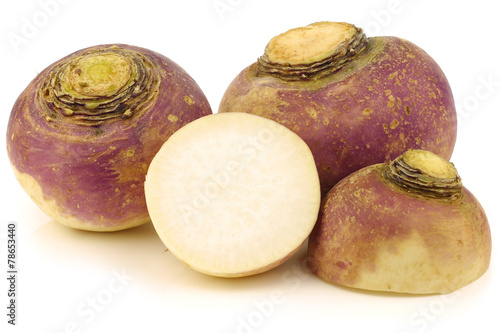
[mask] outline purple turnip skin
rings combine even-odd
[[[330,190],[322,203],[318,221],[310,236],[308,245],[309,263],[312,272],[326,281],[343,286],[370,290],[422,294],[452,292],[476,280],[488,269],[492,250],[491,233],[485,212],[472,193],[459,183],[453,196],[431,197],[417,189],[410,189],[387,178],[388,164],[382,163],[363,168],[346,177]]]
[[[322,185],[323,195],[341,179],[362,167],[391,160],[410,148],[429,150],[446,159],[451,157],[456,140],[457,118],[451,88],[444,74],[438,65],[425,51],[408,41],[397,37],[375,37],[366,39],[366,46],[334,72],[322,76],[294,77],[264,72],[260,60],[244,69],[228,87],[221,101],[218,112],[248,112],[274,120],[294,131],[308,144],[315,157]]]
[[[79,229],[99,231],[116,231],[136,226],[149,221],[145,200],[143,183],[150,162],[163,143],[177,130],[187,123],[212,112],[207,99],[195,81],[176,63],[160,54],[143,48],[121,44],[110,44],[91,47],[75,52],[47,67],[33,80],[17,99],[10,117],[7,134],[7,150],[15,174],[21,185],[42,210],[59,223]],[[84,58],[91,54],[118,55],[120,64],[133,72],[133,79],[117,70],[110,69],[111,74],[127,83],[128,87],[119,90],[89,68],[88,75],[96,75],[94,79],[114,94],[106,97],[114,100],[107,105],[104,101],[102,112],[92,104],[92,97],[87,105],[81,101],[60,102],[73,98],[61,93],[64,82],[56,82],[57,89],[50,88],[50,83],[68,63],[75,64],[76,59],[94,59],[95,63],[109,61],[104,58]],[[87,89],[87,82],[74,81],[79,84],[78,88]],[[79,68],[70,73],[77,76],[83,73]],[[105,92],[94,99],[106,96]],[[81,116],[77,112],[90,114]]]

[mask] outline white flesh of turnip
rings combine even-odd
[[[269,119],[244,113],[228,113],[205,116],[185,126],[171,136],[152,161],[145,182],[146,201],[151,218],[158,235],[170,251],[179,259],[197,271],[214,276],[233,277],[246,276],[266,271],[279,265],[299,249],[309,235],[316,221],[320,203],[320,184],[313,157],[307,145],[293,132]]]

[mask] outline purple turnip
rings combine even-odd
[[[312,271],[326,281],[340,285],[362,289],[417,294],[450,293],[474,281],[484,274],[489,266],[492,247],[490,230],[486,214],[477,199],[464,186],[453,164],[430,152],[421,150],[409,150],[390,163],[382,163],[369,166],[355,172],[342,180],[330,190],[322,203],[318,221],[309,238],[309,263]]]
[[[365,166],[392,160],[409,148],[429,150],[448,160],[452,154],[456,138],[456,113],[451,89],[444,74],[436,62],[423,50],[407,40],[395,37],[366,37],[362,30],[348,23],[318,22],[305,27],[290,30],[271,39],[258,61],[244,69],[228,87],[220,103],[219,112],[246,112],[272,119],[294,131],[308,144],[315,158],[322,186],[323,195],[342,178]]]
[[[212,113],[206,97],[193,79],[178,65],[164,56],[150,50],[133,46],[117,44],[95,46],[78,51],[65,57],[46,68],[31,82],[18,98],[11,113],[7,134],[7,150],[16,177],[25,190],[41,209],[56,221],[74,228],[98,231],[113,231],[133,227],[149,221],[143,186],[147,169],[153,157],[167,139],[177,130],[193,120]]]

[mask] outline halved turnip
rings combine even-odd
[[[478,200],[464,187],[453,164],[428,151],[418,150],[409,150],[392,162],[377,164],[363,168],[340,181],[327,195],[322,205],[318,222],[309,238],[309,263],[312,271],[326,281],[345,286],[371,290],[421,294],[452,292],[478,279],[489,267],[492,246],[490,229],[486,215]]]
[[[456,138],[456,113],[451,88],[441,68],[425,51],[409,41],[395,37],[366,37],[362,30],[351,24],[334,22],[318,22],[307,26],[289,30],[271,39],[258,61],[244,69],[228,87],[220,103],[219,112],[247,112],[274,120],[294,131],[308,144],[315,157],[324,195],[341,179],[362,167],[391,160],[410,148],[429,150],[446,159],[451,158]]]
[[[155,156],[148,170],[145,185],[146,201],[153,224],[162,241],[173,254],[192,268],[206,274],[227,277],[246,276],[266,271],[282,263],[300,248],[309,235],[316,221],[320,203],[320,185],[315,163],[310,150],[303,140],[285,127],[265,118],[243,113],[228,113],[205,116],[187,125],[172,135]]]

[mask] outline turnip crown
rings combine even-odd
[[[97,126],[110,122],[131,117],[137,113],[149,110],[157,99],[159,87],[161,80],[158,70],[150,59],[132,49],[112,45],[92,49],[68,57],[60,61],[47,78],[40,86],[39,95],[40,105],[44,111],[47,121],[61,121],[67,124],[74,124],[82,126]]]
[[[263,56],[259,58],[259,72],[265,75],[273,75],[287,81],[315,80],[337,71],[352,59],[366,49],[367,39],[362,30],[349,23],[325,22],[317,22],[304,27],[292,29],[271,39],[267,45]]]
[[[462,192],[462,182],[454,165],[433,153],[425,150],[414,150],[410,149],[391,162],[387,167],[385,174],[386,178],[394,184],[406,189],[415,194],[430,198],[442,198],[454,200],[461,196]]]

